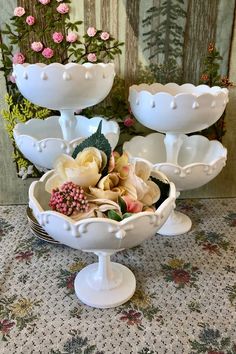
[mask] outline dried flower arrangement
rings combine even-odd
[[[119,221],[130,216],[135,213],[146,211],[154,212],[163,200],[168,197],[169,189],[169,181],[163,182],[152,177],[150,164],[144,161],[130,162],[128,155],[124,152],[121,154],[115,151],[113,153],[107,139],[101,132],[101,127],[102,123],[100,123],[97,131],[88,138],[75,149],[72,157],[67,155],[62,155],[56,160],[53,174],[47,181],[45,187],[46,191],[50,193],[49,207],[53,210],[73,218],[75,220],[79,220],[91,217],[104,217]]]

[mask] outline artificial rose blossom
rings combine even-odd
[[[134,200],[128,195],[124,196],[122,196],[122,199],[125,201],[128,214],[129,213],[136,213],[141,212],[143,208],[143,204],[139,201],[138,200]]]
[[[62,3],[56,8],[57,12],[59,12],[61,14],[65,14],[69,12],[69,7],[66,3]]]
[[[18,52],[14,54],[12,62],[14,63],[12,64],[23,64],[25,60],[25,56],[20,52]]]
[[[53,57],[54,53],[52,49],[48,47],[46,48],[44,48],[43,52],[42,50],[42,54],[45,58],[49,59]]]
[[[89,27],[87,30],[87,33],[89,37],[94,37],[96,34],[97,30],[93,27]]]
[[[66,41],[70,43],[73,43],[77,41],[78,37],[78,35],[76,33],[72,32],[70,32],[66,37]]]
[[[52,36],[54,42],[56,43],[60,43],[62,42],[64,37],[62,33],[60,32],[54,32]]]
[[[124,120],[124,124],[126,127],[130,127],[133,126],[135,122],[133,118],[129,117],[128,117]]]
[[[102,32],[100,38],[101,36],[101,39],[105,41],[109,39],[110,36],[108,32]]]
[[[64,182],[70,181],[78,185],[83,188],[94,187],[97,183],[101,177],[101,172],[105,165],[107,160],[105,153],[93,147],[89,147],[91,148],[86,148],[76,156],[75,160],[70,156],[63,154],[56,160],[55,165],[55,171],[51,178],[49,178],[45,186],[46,190],[50,193],[54,189],[61,186]]]
[[[40,42],[32,42],[31,47],[32,50],[36,52],[38,52],[42,51],[43,47],[43,44]]]
[[[89,53],[87,56],[88,61],[92,62],[96,62],[97,60],[96,54],[94,53]]]
[[[40,3],[44,5],[45,5],[49,4],[51,0],[39,0]]]
[[[24,15],[25,13],[25,9],[22,7],[16,7],[14,10],[14,16],[20,17]]]
[[[26,23],[30,26],[34,25],[35,21],[35,18],[32,16],[27,16],[26,21]]]

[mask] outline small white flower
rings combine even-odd
[[[26,167],[21,167],[18,173],[18,175],[23,179],[21,180],[25,180],[26,179],[28,175],[32,175],[33,171],[33,167],[34,169],[33,165],[29,165],[26,170]]]

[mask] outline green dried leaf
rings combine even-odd
[[[118,203],[120,207],[122,214],[125,214],[127,211],[127,207],[125,202],[123,198],[119,196],[118,199]]]
[[[103,173],[104,175],[107,174],[108,167],[108,163],[111,155],[112,150],[108,140],[107,139],[101,131],[102,129],[102,121],[100,121],[96,132],[89,137],[76,147],[72,155],[73,159],[74,157],[75,159],[79,152],[83,151],[83,149],[90,147],[94,147],[102,151],[106,154],[107,158],[107,166],[104,168]]]
[[[122,220],[121,216],[116,212],[113,210],[109,210],[107,214],[108,218],[113,220],[120,221]]]

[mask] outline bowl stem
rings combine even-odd
[[[63,109],[61,110],[60,111],[61,115],[59,119],[59,123],[62,131],[64,141],[65,140],[70,141],[74,139],[75,135],[75,130],[77,121],[75,116],[74,114],[74,110],[67,109]]]
[[[166,151],[166,162],[176,164],[178,164],[178,158],[179,152],[184,140],[185,136],[184,134],[173,133],[169,132],[171,133],[166,133],[164,140]]]

